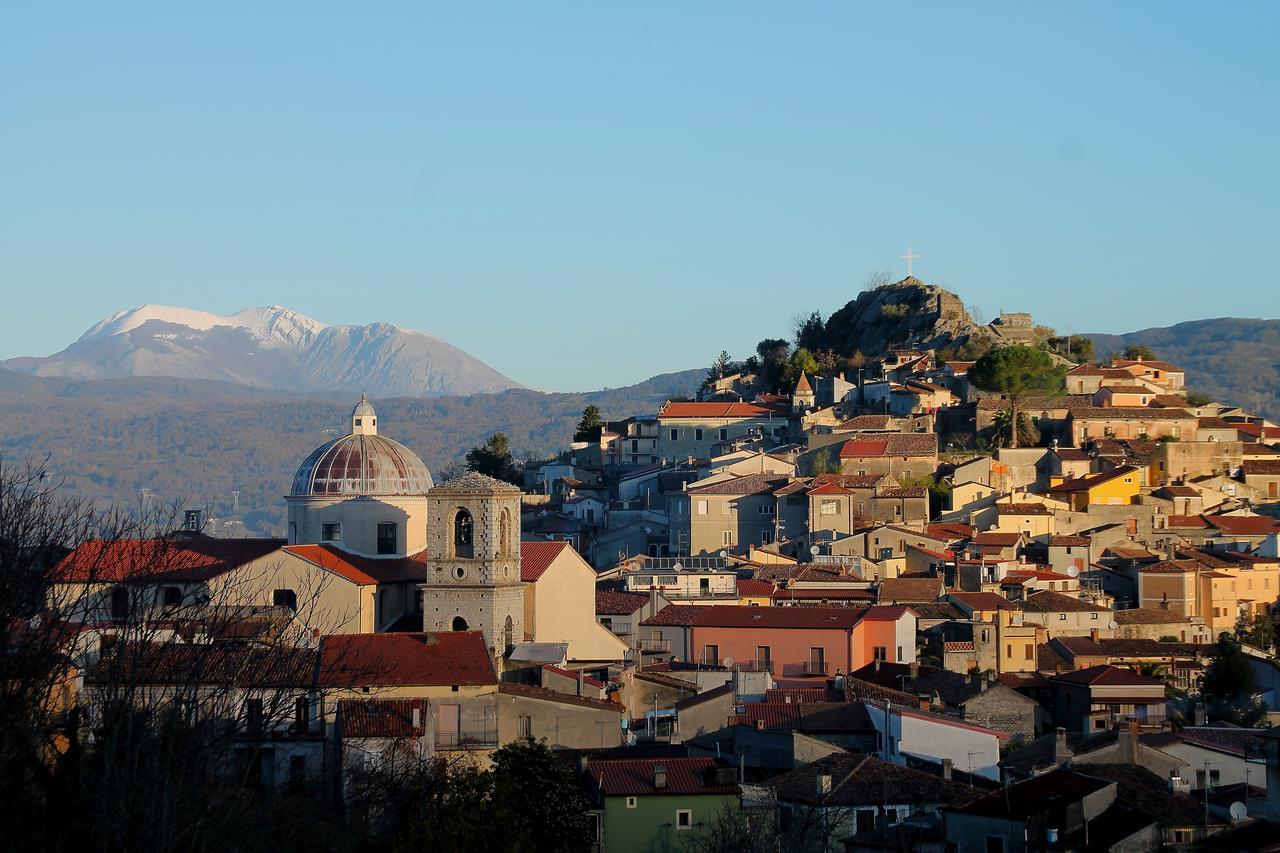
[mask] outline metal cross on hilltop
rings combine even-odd
[[[902,259],[906,261],[908,277],[913,275],[913,261],[921,257],[913,252],[911,247],[909,246],[904,255],[900,256]]]

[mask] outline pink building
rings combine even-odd
[[[840,607],[760,607],[672,605],[642,623],[644,631],[669,642],[673,655],[684,660],[769,672],[780,678],[829,678],[839,671],[848,673],[878,659],[893,662],[915,661],[916,613],[906,606]]]

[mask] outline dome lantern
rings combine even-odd
[[[356,435],[377,435],[377,416],[374,408],[363,391],[360,400],[352,411],[352,427],[351,434]]]

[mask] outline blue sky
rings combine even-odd
[[[905,247],[917,250],[916,275],[954,290],[987,313],[1026,309],[1063,331],[1117,332],[1208,316],[1278,317],[1272,259],[1278,222],[1280,67],[1274,56],[1280,3],[838,4],[472,4],[4,4],[0,20],[0,357],[53,353],[109,312],[153,301],[227,313],[251,305],[280,303],[330,323],[394,322],[440,335],[527,385],[584,390],[711,362],[721,348],[744,357],[761,337],[787,334],[793,313],[839,308],[879,269],[902,276]]]

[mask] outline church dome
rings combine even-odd
[[[415,453],[400,443],[377,434],[376,413],[364,394],[352,413],[352,432],[319,447],[308,456],[295,473],[290,493],[294,497],[343,495],[360,496],[423,494],[433,487],[433,480],[427,467]]]

